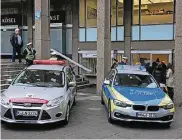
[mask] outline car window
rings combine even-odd
[[[117,74],[114,81],[114,85],[117,85],[130,87],[134,87],[149,88],[157,88],[158,86],[158,85],[152,77],[153,76],[147,75],[131,74]]]
[[[32,86],[47,87],[60,87],[64,86],[64,76],[63,72],[59,71],[47,70],[39,70],[35,69],[37,70],[30,69],[32,70],[27,69],[25,70],[17,77],[13,83],[13,85],[24,85],[24,84]]]

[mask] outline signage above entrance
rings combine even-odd
[[[11,15],[1,15],[1,25],[21,25],[22,22],[22,18],[21,14],[13,14]]]
[[[65,23],[65,15],[66,17],[65,11],[51,11],[50,14],[50,23]]]

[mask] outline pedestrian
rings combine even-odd
[[[167,88],[168,90],[168,94],[171,99],[172,100],[173,100],[174,94],[174,74],[173,67],[171,63],[170,62],[167,66],[166,81]]]
[[[153,71],[152,75],[153,75],[155,79],[158,83],[158,84],[162,84],[160,83],[165,84],[165,75],[164,74],[166,73],[163,72],[163,68],[161,63],[159,63]]]
[[[27,66],[29,66],[33,64],[33,61],[35,58],[36,51],[33,47],[32,43],[28,43],[26,48],[25,49],[23,53],[24,54]]]
[[[20,34],[20,30],[17,28],[15,29],[15,33],[12,33],[10,37],[10,42],[13,48],[12,58],[12,62],[15,62],[16,56],[16,52],[18,55],[19,63],[21,63],[21,50],[23,46],[23,42],[22,38]]]
[[[112,66],[111,65],[111,69],[112,69],[116,68],[118,64],[118,60],[116,59],[114,59],[114,62]]]
[[[128,61],[128,57],[122,57],[122,61],[118,64],[121,65],[127,65]]]

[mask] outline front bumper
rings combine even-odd
[[[161,108],[157,111],[150,111],[152,112],[146,111],[136,111],[132,109],[134,108],[130,107],[124,108],[118,107],[113,105],[111,112],[111,115],[112,119],[117,120],[130,122],[134,121],[132,122],[146,122],[163,123],[169,123],[174,121],[173,119],[174,113],[174,109],[168,110],[163,109]],[[145,118],[137,117],[136,113],[153,113],[157,116],[154,118]]]
[[[42,106],[38,107],[26,107],[13,105],[11,102],[11,104],[7,106],[1,105],[1,121],[7,122],[10,123],[20,123],[37,124],[41,124],[52,123],[64,120],[65,119],[66,109],[65,105],[63,104],[60,105],[55,107],[47,107],[44,103]],[[17,116],[15,115],[17,110],[28,111],[38,111],[38,116],[36,117],[29,117]]]

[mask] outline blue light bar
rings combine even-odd
[[[131,70],[136,71],[146,71],[146,68],[144,66],[138,65],[118,65],[116,69],[119,70],[128,70],[133,71]]]

